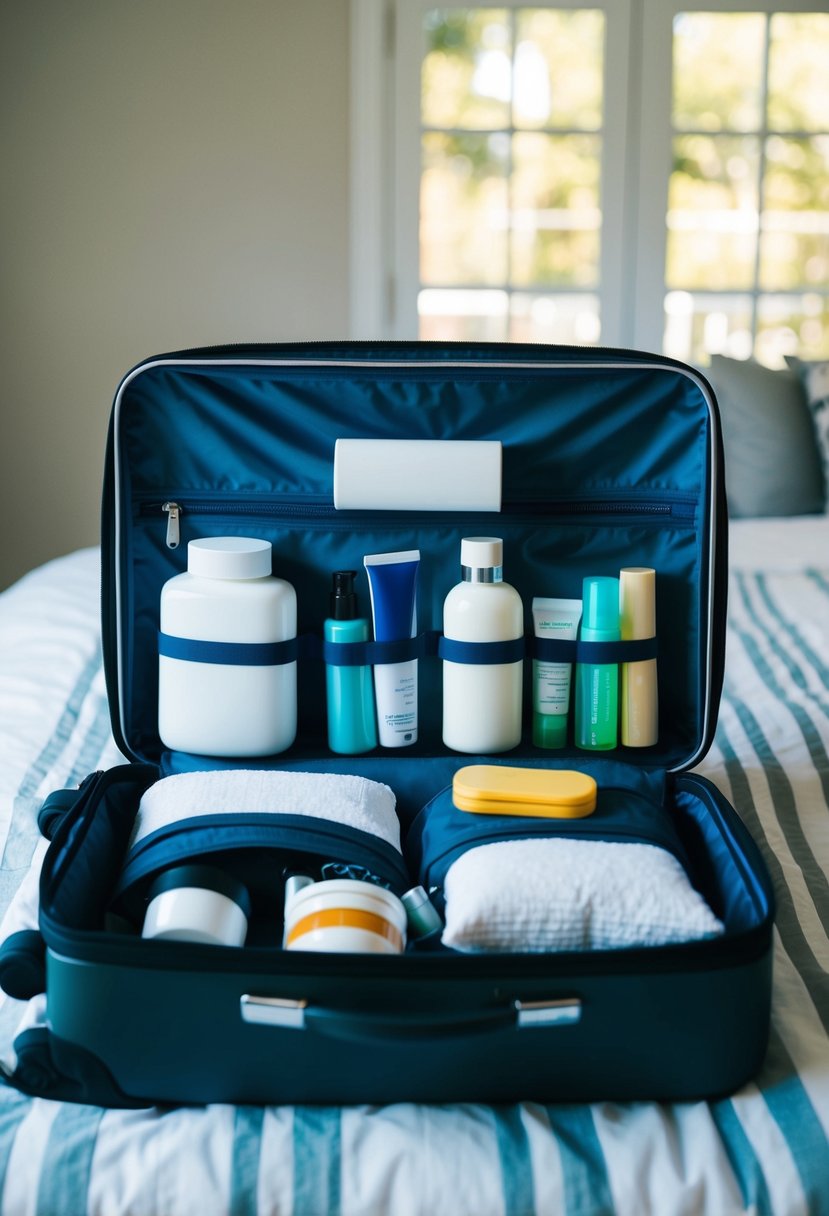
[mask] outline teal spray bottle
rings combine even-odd
[[[339,665],[329,660],[326,665],[328,747],[338,754],[358,754],[377,747],[377,739],[371,666]],[[326,642],[335,643],[369,641],[369,627],[367,619],[359,617],[354,581],[357,571],[334,571],[332,578],[333,584],[330,599],[330,617],[324,621],[323,631]]]

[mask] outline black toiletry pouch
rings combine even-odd
[[[325,865],[335,864],[349,870],[355,876],[365,874],[399,895],[412,885],[401,855],[391,844],[377,836],[348,825],[310,815],[255,812],[236,812],[181,820],[146,836],[129,852],[114,891],[110,911],[139,927],[142,921],[147,894],[155,878],[170,867],[197,862],[215,865],[234,875],[250,891],[254,915],[278,920],[284,873],[301,871],[318,880]]]

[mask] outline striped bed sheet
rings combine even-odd
[[[777,544],[769,547],[759,520],[734,524],[726,682],[715,743],[701,768],[737,806],[765,854],[778,894],[771,1043],[764,1067],[754,1082],[732,1096],[711,1103],[480,1106],[291,1107],[118,1111],[26,1098],[0,1085],[0,1216],[163,1216],[315,1216],[333,1212],[342,1216],[601,1216],[829,1215],[829,572],[829,521],[775,521]],[[45,847],[36,829],[36,813],[44,795],[121,760],[110,735],[97,626],[97,553],[87,549],[39,568],[0,596],[0,908],[0,937],[36,922],[38,871]],[[45,1016],[41,999],[26,1003],[0,999],[0,1062],[8,1067],[15,1033]]]

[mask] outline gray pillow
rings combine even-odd
[[[783,516],[823,512],[825,500],[824,478],[814,426],[800,378],[793,369],[771,370],[752,360],[736,360],[714,354],[707,374],[720,406],[725,454],[726,487],[730,517]]]
[[[807,403],[812,415],[818,449],[822,460],[825,482],[829,487],[829,361],[806,362],[795,358],[786,360],[791,368],[799,374],[803,384]],[[829,513],[829,496],[824,508]]]

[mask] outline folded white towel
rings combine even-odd
[[[692,886],[675,856],[657,846],[560,838],[534,839],[499,842],[470,849],[451,865],[445,879],[446,921],[443,943],[463,951],[538,952],[599,949],[665,944],[722,935],[724,928]]]
[[[335,821],[378,836],[400,851],[400,831],[395,809],[395,795],[388,786],[360,776],[307,772],[234,769],[191,772],[163,778],[146,790],[141,800],[130,843],[130,848],[154,831],[177,821],[209,815],[237,812],[302,815]]]

